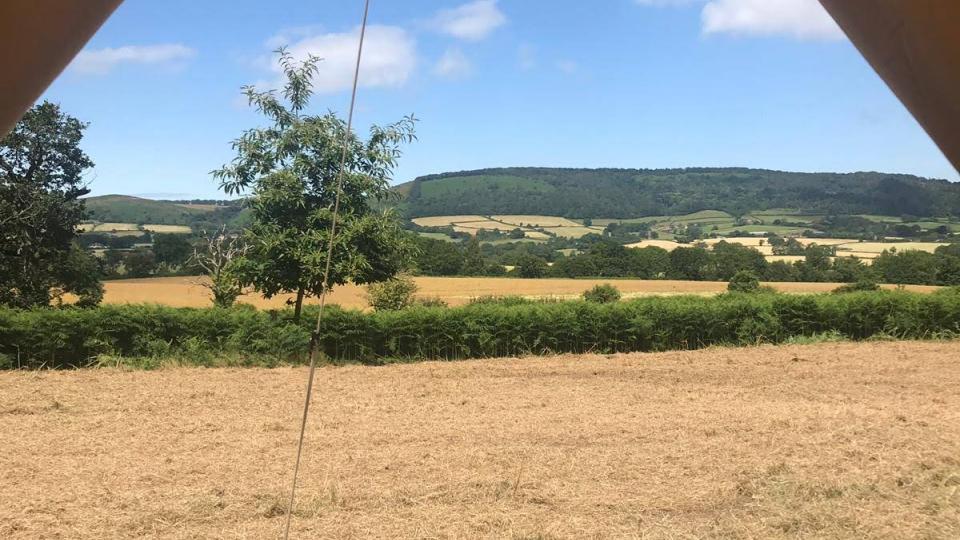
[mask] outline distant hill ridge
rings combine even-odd
[[[188,204],[177,201],[156,200],[124,195],[106,195],[84,198],[88,219],[100,222],[176,225],[191,225],[212,230],[224,223],[234,224],[244,217],[239,203],[235,202],[221,206],[210,204],[215,201],[203,201],[209,204]]]
[[[557,216],[571,218],[630,218],[663,215],[682,215],[704,210],[721,210],[738,216],[759,210],[788,208],[811,214],[877,214],[897,216],[936,217],[960,216],[960,184],[908,175],[873,172],[839,173],[803,173],[743,168],[627,169],[610,168],[599,169],[515,167],[452,172],[423,176],[393,188],[402,197],[399,207],[407,217],[478,214],[485,215],[510,214]],[[85,198],[90,219],[102,222],[145,223],[215,227],[220,223],[243,225],[249,218],[247,211],[241,211],[239,200],[222,207],[213,205],[213,200],[194,205],[122,195],[109,195]]]
[[[743,168],[620,169],[613,168],[594,169],[515,167],[453,172],[423,176],[395,188],[403,197],[401,208],[408,217],[470,214],[526,214],[559,216],[571,218],[628,218],[658,215],[676,215],[711,209],[741,215],[751,211],[775,208],[794,208],[806,213],[907,215],[922,217],[942,217],[960,214],[960,184],[908,175],[874,172],[837,173],[805,173]]]

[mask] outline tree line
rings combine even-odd
[[[945,244],[934,252],[885,250],[870,266],[853,257],[837,257],[834,247],[812,244],[804,247],[794,240],[773,239],[774,253],[804,257],[797,262],[769,261],[755,248],[721,241],[709,249],[700,246],[680,247],[670,251],[658,247],[630,248],[609,239],[594,240],[579,253],[567,255],[546,244],[516,244],[509,247],[482,247],[475,238],[463,244],[420,237],[420,254],[415,260],[414,271],[422,275],[443,276],[512,276],[519,277],[671,279],[701,281],[728,281],[740,271],[747,271],[765,281],[784,282],[833,282],[852,283],[860,281],[902,284],[960,285],[960,244]]]

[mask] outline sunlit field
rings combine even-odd
[[[823,344],[647,354],[593,355],[320,369],[315,390],[316,414],[310,418],[292,534],[294,538],[849,538],[947,539],[960,537],[960,346],[956,342]],[[249,369],[174,369],[129,372],[111,369],[49,372],[0,372],[0,483],[0,538],[278,538],[281,534],[306,373],[305,368]]]
[[[726,291],[727,282],[719,282],[663,280],[541,279],[474,277],[416,277],[415,281],[419,287],[418,296],[428,298],[439,298],[452,306],[467,304],[471,299],[486,296],[516,296],[569,299],[578,297],[585,291],[600,283],[613,283],[627,298],[655,295],[672,295],[687,294],[712,295]],[[156,303],[177,307],[209,307],[211,300],[202,277],[168,277],[106,281],[104,303]],[[347,308],[364,308],[368,306],[365,288],[353,285],[345,285],[334,289],[328,300]],[[779,291],[789,293],[819,293],[828,292],[842,285],[838,283],[769,283]],[[294,295],[280,295],[268,300],[256,294],[248,294],[238,301],[262,308],[284,308]],[[938,287],[911,285],[905,289],[917,292],[931,292]]]

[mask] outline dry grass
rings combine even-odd
[[[96,224],[93,230],[97,232],[127,231],[134,231],[139,230],[137,224],[133,223],[107,222]]]
[[[496,230],[503,232],[508,232],[518,228],[517,226],[503,223],[491,220],[483,220],[485,221],[469,222],[459,222],[453,226],[454,230],[460,232],[466,232],[472,234],[476,234],[481,228],[489,231]]]
[[[136,234],[141,234],[142,232],[137,224],[133,223],[106,222],[104,223],[90,223],[80,224],[79,229],[83,232],[90,232],[113,233],[118,236],[131,233]],[[190,226],[178,225],[144,224],[143,230],[161,233],[168,233],[189,234],[191,230]]]
[[[411,221],[419,226],[428,227],[442,227],[454,224],[454,223],[475,222],[488,220],[489,218],[478,215],[459,215],[455,216],[442,216],[424,217],[412,219]]]
[[[603,228],[597,227],[573,226],[561,226],[557,227],[553,227],[545,228],[548,232],[552,233],[559,237],[575,238],[579,238],[589,234],[600,234],[603,232]]]
[[[565,218],[561,217],[537,215],[495,215],[490,217],[498,221],[519,226],[538,227],[582,227],[581,223]]]
[[[769,241],[767,238],[757,237],[734,237],[730,238],[714,238],[702,240],[702,242],[710,246],[712,246],[718,243],[723,242],[752,247],[765,246],[769,245]]]
[[[294,523],[295,538],[960,538],[960,346],[956,343],[848,343],[664,353],[433,363],[377,368],[321,368],[317,378],[315,414],[311,417]],[[151,372],[100,371],[0,373],[0,538],[266,538],[280,535],[306,371],[301,369],[174,369]]]
[[[416,277],[419,293],[421,297],[439,298],[454,306],[468,303],[470,299],[485,296],[502,296],[517,295],[533,297],[575,298],[599,283],[612,283],[628,298],[643,296],[689,294],[711,295],[726,291],[726,282],[655,280],[542,279],[450,277]],[[169,277],[105,281],[105,303],[157,303],[177,307],[207,307],[212,304],[208,290],[201,285],[203,277]],[[367,302],[364,288],[352,285],[334,288],[328,301],[350,308],[367,308]],[[843,284],[836,283],[770,283],[775,289],[789,293],[808,293],[829,292]],[[268,300],[253,293],[240,298],[240,302],[251,304],[261,308],[283,308],[294,295],[281,295]],[[931,292],[938,287],[910,285],[905,288],[917,292]],[[314,303],[316,299],[309,299],[306,303]]]
[[[845,251],[873,253],[878,254],[886,250],[896,249],[898,251],[912,251],[910,250],[933,252],[939,247],[948,244],[929,242],[852,242],[850,243],[837,245],[837,250],[839,254]]]
[[[637,248],[656,247],[671,251],[679,247],[693,247],[689,244],[682,244],[669,240],[641,240],[641,241],[629,244],[624,247]]]
[[[188,234],[192,232],[191,228],[189,226],[179,225],[170,225],[148,224],[144,225],[144,229],[152,232],[163,233]]]

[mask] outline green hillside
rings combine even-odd
[[[107,196],[92,197],[85,199],[89,219],[102,222],[141,223],[149,223],[179,225],[187,225],[198,216],[209,214],[211,210],[187,208],[168,201],[158,201],[123,195],[105,195]]]
[[[925,217],[960,215],[960,184],[908,175],[871,172],[845,173],[800,173],[742,168],[618,169],[502,168],[446,173],[421,177],[395,188],[405,196],[401,206],[408,217],[473,214],[526,214],[559,216],[571,218],[630,218],[661,215],[680,215],[710,209],[741,215],[754,211],[789,208],[798,213],[823,214],[877,214],[891,216],[907,215]]]
[[[213,228],[221,224],[242,225],[245,217],[238,203],[221,206],[206,204],[185,204],[173,201],[161,201],[122,195],[105,195],[85,199],[89,220],[101,222],[161,224],[166,225],[201,225],[206,228]]]

